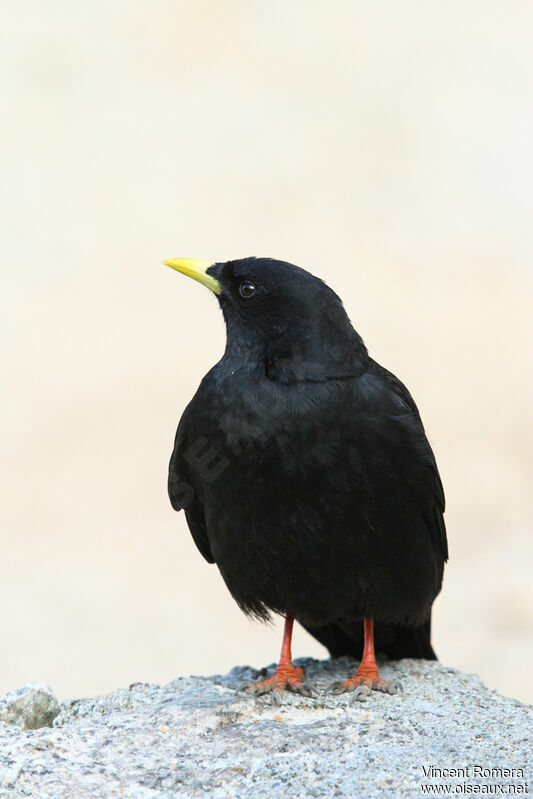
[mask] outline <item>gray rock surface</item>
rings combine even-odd
[[[10,725],[15,725],[27,730],[32,730],[51,725],[60,710],[59,704],[51,688],[43,682],[33,682],[17,690],[0,697],[0,721]]]
[[[495,785],[514,787],[514,794],[533,792],[531,781],[533,708],[488,690],[478,678],[435,663],[407,660],[382,666],[383,677],[399,681],[405,690],[395,696],[374,692],[364,701],[353,701],[353,694],[332,695],[325,692],[330,682],[347,677],[355,665],[349,658],[332,661],[301,661],[317,694],[311,698],[286,694],[280,707],[272,704],[268,697],[255,698],[235,690],[242,681],[254,677],[251,668],[235,668],[226,676],[179,678],[163,687],[140,683],[101,697],[64,702],[51,727],[27,732],[0,722],[0,798],[24,797],[90,799],[165,799],[178,796],[241,797],[419,797],[429,792],[426,785],[449,784],[451,794],[502,792]],[[457,775],[446,773],[440,777],[427,771],[432,768],[465,770]]]

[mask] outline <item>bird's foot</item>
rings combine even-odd
[[[282,695],[285,689],[303,696],[309,697],[313,695],[311,688],[304,682],[305,678],[305,673],[303,668],[294,666],[292,662],[278,665],[273,677],[257,682],[252,681],[243,683],[239,688],[246,693],[260,696],[268,693],[272,693],[272,701],[276,704],[281,704]]]
[[[401,688],[399,684],[391,681],[386,681],[379,676],[377,665],[373,664],[364,664],[362,663],[353,677],[345,681],[336,682],[331,685],[330,690],[333,694],[339,694],[347,692],[354,692],[354,700],[363,701],[369,695],[372,690],[376,690],[391,694],[397,693]]]

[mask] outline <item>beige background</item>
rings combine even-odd
[[[435,606],[434,641],[443,662],[480,673],[490,687],[533,701],[527,666],[533,656],[532,434],[533,158],[533,9],[530,2],[497,2],[246,0],[225,2],[24,0],[1,5],[1,88],[3,373],[0,623],[0,693],[37,678],[49,681],[61,697],[107,691],[135,680],[166,681],[181,673],[214,673],[245,662],[261,667],[279,654],[279,631],[247,621],[228,595],[215,567],[208,566],[195,549],[182,516],[172,512],[166,496],[166,468],[177,420],[201,378],[223,349],[224,329],[215,301],[204,288],[159,265],[163,257],[184,256],[223,260],[253,254],[290,259],[326,279],[339,292],[373,355],[405,380],[417,400],[437,455],[447,494],[451,557],[443,592]],[[293,653],[323,656],[325,651],[298,628]]]

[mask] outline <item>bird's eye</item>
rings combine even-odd
[[[249,281],[243,281],[239,287],[239,292],[242,297],[245,298],[251,297],[255,292],[256,289],[255,284]]]

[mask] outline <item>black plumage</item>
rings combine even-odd
[[[195,543],[206,560],[216,563],[230,592],[245,613],[266,620],[272,611],[288,618],[288,657],[293,616],[334,654],[361,656],[364,618],[367,644],[371,637],[371,620],[375,620],[376,649],[392,657],[435,657],[430,642],[431,606],[440,589],[447,552],[443,491],[434,457],[414,401],[404,384],[370,357],[360,336],[353,328],[337,295],[322,281],[294,265],[271,259],[248,258],[216,264],[178,260],[165,262],[209,286],[217,294],[227,327],[227,344],[223,357],[206,375],[180,420],[169,470],[169,494],[174,509],[184,509]],[[369,683],[367,673],[336,688],[345,691],[357,686],[382,687],[376,671]],[[264,690],[289,688],[306,692],[299,675],[264,686]]]

